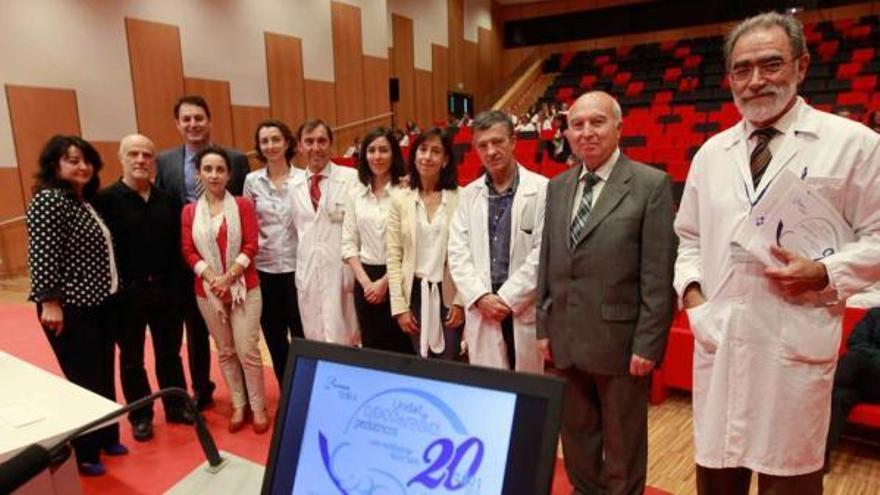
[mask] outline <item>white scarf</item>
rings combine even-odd
[[[192,235],[197,251],[213,272],[219,275],[224,273],[223,266],[216,238],[217,234],[212,227],[210,207],[207,198],[207,194],[202,194],[196,203],[192,231]],[[227,190],[223,200],[223,213],[227,227],[227,243],[225,257],[227,266],[234,261],[240,252],[242,239],[240,218],[237,204],[233,196]],[[246,296],[246,288],[243,272],[230,286],[230,293],[232,301],[232,307],[244,303]],[[210,289],[210,284],[203,278],[202,283],[209,301],[225,322],[228,318],[228,313],[225,305]]]
[[[441,354],[445,349],[445,342],[442,325],[443,325],[440,313],[440,307],[442,303],[441,296],[438,283],[428,281],[426,277],[421,280],[421,296],[420,305],[421,309],[420,340],[420,353],[422,357],[428,357],[429,350],[435,354]]]

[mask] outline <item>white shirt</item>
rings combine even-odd
[[[259,227],[259,249],[255,258],[256,268],[264,273],[290,273],[295,271],[298,240],[292,217],[291,184],[294,177],[304,172],[300,169],[291,166],[288,177],[280,187],[276,187],[269,178],[268,169],[265,168],[248,173],[245,181],[242,196],[254,201]]]
[[[418,238],[415,261],[415,275],[420,278],[432,282],[442,282],[446,257],[446,245],[440,241],[442,234],[448,227],[445,196],[441,194],[441,200],[430,222],[427,217],[427,210],[419,195],[416,200],[417,220],[417,234]]]
[[[375,265],[386,265],[386,225],[392,201],[389,194],[397,188],[389,183],[385,187],[379,199],[373,192],[371,186],[360,185],[353,198],[343,222],[342,241],[341,251],[343,260],[358,256],[362,264]]]
[[[592,189],[591,208],[595,205],[606,183],[612,172],[614,167],[620,156],[620,151],[618,147],[608,159],[593,172],[598,176],[599,180],[593,185]],[[575,192],[571,215],[571,221],[573,221],[576,215],[582,198],[585,181],[585,177],[588,171],[585,165],[582,165]]]
[[[101,230],[107,249],[109,257],[110,281],[110,287],[109,292],[111,295],[117,293],[119,289],[119,276],[116,261],[114,247],[111,233],[104,222],[94,208],[87,202],[83,203],[87,210],[92,216]]]

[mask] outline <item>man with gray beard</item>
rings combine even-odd
[[[797,85],[803,81],[810,60],[801,25],[795,18],[770,12],[747,19],[732,30],[725,43],[725,57],[733,97],[744,120],[707,141],[693,159],[675,226],[680,242],[674,285],[686,309],[695,338],[693,402],[698,494],[748,494],[752,471],[757,472],[759,494],[822,494],[821,470],[830,410],[832,384],[840,341],[841,317],[847,298],[880,278],[880,136],[859,124],[812,108],[797,95]],[[794,173],[833,206],[851,227],[857,240],[843,245],[838,252],[814,261],[776,244],[766,247],[779,264],[769,268],[732,242],[738,229],[748,219],[751,208],[774,194],[771,186],[780,173]]]

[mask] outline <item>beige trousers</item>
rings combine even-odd
[[[198,297],[197,304],[218,350],[220,368],[232,398],[234,408],[241,408],[249,403],[253,411],[265,410],[265,394],[262,359],[259,347],[262,301],[260,288],[248,290],[245,303],[234,308],[227,306],[228,318],[226,322],[206,298]]]

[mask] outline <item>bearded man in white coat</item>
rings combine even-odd
[[[693,159],[675,226],[680,242],[674,282],[695,334],[693,402],[698,494],[748,494],[751,472],[757,472],[759,493],[796,494],[822,493],[823,452],[829,420],[832,385],[841,333],[841,318],[845,300],[880,277],[880,136],[859,124],[812,108],[796,94],[810,61],[801,24],[792,17],[769,12],[743,21],[729,33],[725,45],[725,56],[733,97],[744,120],[707,141]],[[810,260],[775,244],[767,248],[780,264],[770,268],[733,243],[735,233],[747,219],[752,206],[774,195],[772,182],[783,173],[793,173],[832,204],[851,227],[857,239],[824,259]]]
[[[508,115],[500,111],[485,111],[473,120],[473,143],[486,173],[464,188],[450,227],[448,257],[450,272],[467,310],[464,334],[471,364],[536,373],[543,373],[543,359],[537,348],[535,335],[536,283],[544,214],[547,179],[526,169],[518,164],[513,154],[516,141],[513,125]]]
[[[350,269],[342,260],[341,247],[342,227],[346,208],[358,183],[357,172],[354,168],[340,166],[330,162],[330,152],[333,140],[332,131],[324,121],[315,118],[302,124],[297,133],[299,150],[307,162],[306,173],[296,177],[292,184],[292,220],[296,228],[299,241],[297,248],[296,284],[304,334],[307,339],[347,345],[360,344],[360,333],[355,311],[353,295],[354,277]]]

